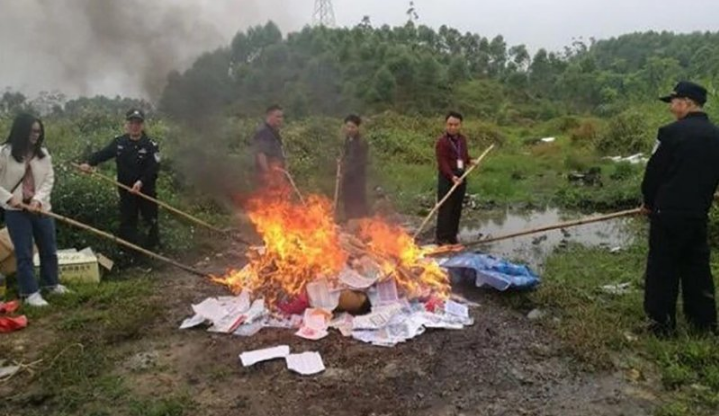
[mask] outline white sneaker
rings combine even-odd
[[[71,293],[71,290],[64,286],[60,284],[58,284],[50,289],[48,293],[62,295],[66,294]]]
[[[49,305],[41,295],[40,292],[35,292],[27,297],[24,302],[26,304],[33,307],[44,307]]]

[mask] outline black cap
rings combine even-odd
[[[700,105],[704,105],[707,100],[707,90],[703,87],[695,83],[687,81],[680,81],[675,87],[673,92],[669,95],[660,98],[660,100],[668,103],[674,98],[688,98]]]
[[[126,114],[126,120],[135,120],[144,121],[145,119],[145,115],[143,111],[139,109],[130,109]]]

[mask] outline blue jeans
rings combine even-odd
[[[17,274],[20,296],[27,296],[39,291],[38,283],[35,277],[33,261],[33,239],[37,246],[40,258],[40,281],[43,287],[53,287],[59,285],[58,270],[58,262],[56,242],[55,224],[52,218],[24,211],[6,210],[6,223],[10,237],[14,246],[17,263]]]

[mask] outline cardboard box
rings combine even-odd
[[[0,273],[7,276],[16,272],[16,260],[14,251],[14,247],[10,238],[7,228],[3,228],[0,232]]]
[[[100,278],[99,263],[97,257],[89,247],[81,251],[73,249],[65,250],[60,250],[57,252],[59,265],[59,278],[61,283],[67,283],[71,284],[82,283],[100,283]],[[40,263],[38,254],[33,257],[37,275],[39,276],[39,267]]]
[[[17,269],[16,262],[16,258],[13,244],[10,238],[7,227],[0,229],[0,271],[3,275],[8,276],[15,273]],[[34,245],[34,253],[37,253],[37,249]]]

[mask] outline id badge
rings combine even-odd
[[[457,166],[458,170],[464,170],[464,161],[460,159],[458,160],[457,161]]]

